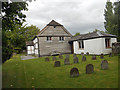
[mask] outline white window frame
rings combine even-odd
[[[82,40],[80,41],[78,41],[78,49],[84,49],[84,41]]]

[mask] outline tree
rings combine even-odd
[[[106,4],[105,15],[104,13],[105,19],[105,23],[104,21],[105,28],[107,33],[115,35],[118,37],[118,41],[120,41],[120,23],[119,25],[120,19],[120,2],[114,2],[114,4],[111,3],[113,2],[107,1]]]
[[[2,15],[2,24],[3,28],[1,29],[6,30],[11,30],[11,32],[14,28],[16,24],[22,25],[23,23],[24,22],[25,22],[26,15],[22,13],[22,10],[28,10],[27,7],[28,4],[25,2],[16,2],[10,3],[6,2],[2,2],[2,13],[4,13],[4,15]]]
[[[27,7],[28,4],[25,2],[16,2],[10,3],[6,2],[2,2],[2,13],[4,13],[2,16],[2,62],[3,62],[10,58],[12,54],[14,46],[13,48],[13,45],[12,40],[14,40],[10,37],[12,36],[15,29],[16,25],[18,25],[22,26],[23,22],[25,22],[25,17],[27,16],[23,14],[22,11],[23,10],[28,10]]]
[[[25,30],[25,34],[24,37],[25,35],[25,40],[28,41],[32,40],[40,31],[41,30],[37,27],[33,25],[29,26],[28,25],[25,29],[27,30]]]
[[[104,17],[105,15],[105,21],[107,22],[104,22],[105,28],[107,33],[109,33],[113,34],[113,30],[114,32],[113,27],[113,23],[112,25],[113,21],[113,7],[112,2],[108,1],[106,3],[106,7]]]
[[[117,27],[115,27],[117,31],[116,30],[116,34],[118,37],[118,41],[120,41],[120,1],[116,2],[114,2],[113,6],[114,4],[114,18],[115,26]]]
[[[75,36],[77,36],[81,34],[79,32],[74,35]]]
[[[97,29],[96,29],[92,32],[99,32],[97,31],[101,32],[105,32]]]

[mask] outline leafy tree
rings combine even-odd
[[[15,38],[13,39],[12,37],[15,32],[14,30],[15,30],[16,25],[21,25],[21,27],[24,21],[25,23],[25,18],[27,16],[22,13],[22,10],[28,10],[27,7],[28,4],[25,2],[16,2],[10,3],[6,2],[2,2],[2,14],[3,12],[2,19],[2,60],[3,62],[10,58],[12,54],[14,46],[12,45],[14,44],[12,40],[17,39]]]
[[[79,32],[74,35],[75,36],[77,36],[81,34]]]
[[[111,0],[108,0],[106,3],[106,7],[104,17],[105,15],[105,22],[104,23],[107,34],[108,33],[116,35],[118,37],[118,41],[120,41],[120,24],[119,26],[120,18],[120,2],[114,2],[114,4],[111,4],[113,3],[109,1]]]
[[[25,30],[25,34],[24,37],[25,35],[25,40],[28,41],[32,40],[40,31],[41,30],[37,27],[33,25],[29,26],[28,25],[25,29],[27,30]]]
[[[116,30],[116,34],[118,37],[118,41],[120,41],[120,1],[116,2],[114,2],[113,6],[114,4],[114,16],[115,28],[117,31]]]
[[[108,32],[106,33],[110,33],[113,34],[113,30],[114,32],[113,27],[113,23],[112,25],[113,21],[113,7],[112,2],[108,1],[106,3],[106,7],[104,17],[105,15],[105,21],[107,22],[104,22],[106,31]]]
[[[2,2],[2,13],[4,13],[4,15],[2,15],[2,24],[3,28],[1,29],[6,30],[11,30],[12,31],[15,27],[16,24],[22,25],[23,23],[24,22],[25,22],[26,15],[21,12],[24,10],[28,10],[27,7],[28,4],[25,2],[16,2],[10,3],[6,2]]]
[[[99,32],[97,31],[101,32],[105,32],[97,29],[96,29],[92,32]]]

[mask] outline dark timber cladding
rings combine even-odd
[[[37,36],[38,36],[39,40],[39,44],[40,48],[39,47],[40,54],[41,56],[46,55],[50,55],[54,53],[71,53],[71,45],[67,42],[71,39],[72,35],[64,28],[64,26],[53,20],[43,28]]]

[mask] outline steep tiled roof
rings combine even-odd
[[[98,32],[94,32],[86,34],[82,34],[77,36],[73,36],[70,41],[81,40],[91,39],[95,38],[106,37],[117,37],[115,35],[109,34],[103,32],[97,31]]]
[[[72,37],[72,35],[68,32],[64,26],[53,20],[43,28],[38,35],[35,35],[39,37],[40,36],[67,36]],[[62,29],[56,29],[54,26],[60,27]],[[53,29],[49,29],[52,25],[54,28]],[[47,30],[48,30],[47,33],[43,33]],[[53,31],[50,31],[51,30]]]

